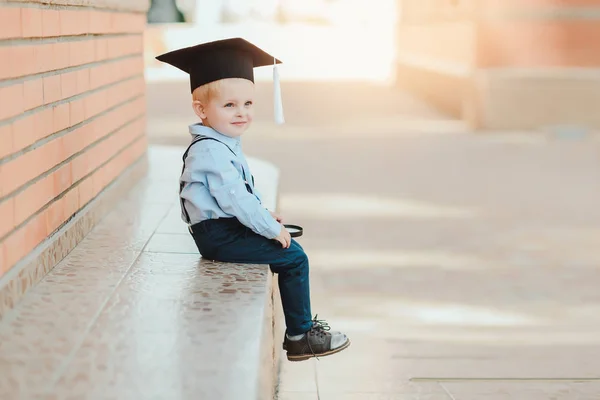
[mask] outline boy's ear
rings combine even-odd
[[[200,119],[206,119],[205,107],[204,106],[199,100],[194,100],[192,104],[194,112]]]

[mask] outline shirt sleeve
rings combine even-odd
[[[256,233],[270,239],[274,239],[280,234],[281,226],[255,196],[247,191],[243,178],[233,164],[233,157],[223,145],[223,149],[206,146],[198,146],[194,151],[190,151],[186,160],[186,168],[190,169],[192,180],[195,174],[205,174],[209,192],[215,199],[222,210],[226,213],[237,217],[240,222]]]
[[[253,190],[254,194],[258,199],[261,204],[262,202],[262,195],[256,187],[254,185]]]

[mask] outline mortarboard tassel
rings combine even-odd
[[[278,67],[275,59],[274,62],[273,78],[274,84],[274,106],[275,122],[278,124],[284,124],[285,120],[283,110],[281,90],[279,74]]]

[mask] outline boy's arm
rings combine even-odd
[[[254,185],[253,190],[253,191],[256,197],[258,198],[259,202],[263,203],[262,202],[262,195],[256,187]]]
[[[186,160],[186,166],[195,172],[205,173],[208,181],[208,189],[223,211],[238,218],[240,222],[258,234],[270,239],[276,238],[281,233],[281,226],[265,208],[255,196],[247,191],[244,181],[232,163],[231,156],[220,148],[199,148],[189,154]]]

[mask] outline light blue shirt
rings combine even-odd
[[[183,187],[181,191],[182,207],[182,219],[186,222],[184,207],[190,218],[191,225],[210,219],[236,217],[243,224],[256,233],[270,239],[277,237],[281,231],[281,226],[261,203],[260,194],[256,191],[247,161],[242,151],[240,138],[229,137],[201,124],[194,124],[189,127],[192,140],[198,135],[219,140],[204,140],[196,143],[190,148],[180,180]],[[244,173],[254,194],[248,192],[244,178]]]

